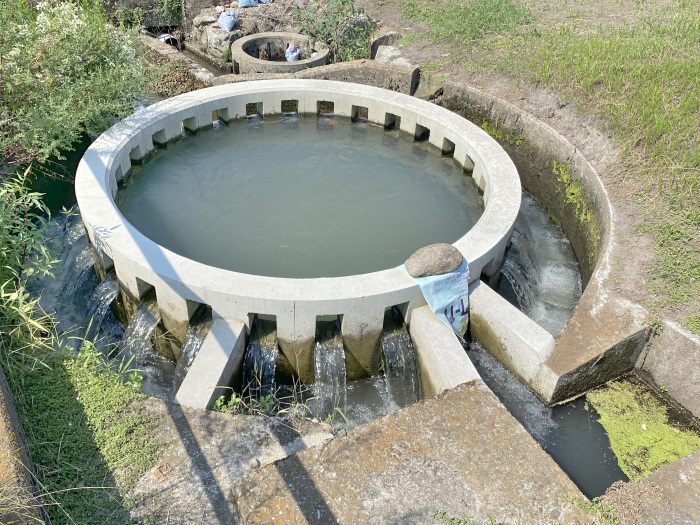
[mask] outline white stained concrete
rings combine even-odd
[[[161,143],[178,138],[183,128],[193,130],[212,126],[212,112],[225,119],[245,118],[247,104],[253,103],[263,116],[280,114],[282,100],[297,100],[299,113],[317,113],[321,101],[333,102],[336,116],[351,117],[359,107],[367,108],[369,121],[383,126],[400,117],[400,129],[411,134],[429,131],[429,142],[441,149],[454,149],[454,158],[461,165],[474,165],[474,175],[484,192],[485,210],[476,225],[454,244],[469,263],[471,275],[475,280],[492,260],[501,258],[519,210],[522,189],[516,168],[502,148],[480,128],[446,109],[406,95],[364,85],[317,80],[283,79],[223,85],[188,93],[143,109],[101,135],[85,153],[76,173],[76,196],[88,234],[100,257],[113,261],[119,279],[138,300],[139,290],[154,286],[157,295],[168,297],[168,306],[159,304],[160,310],[173,308],[173,315],[164,314],[172,323],[185,322],[186,314],[199,303],[208,304],[217,316],[246,321],[252,313],[276,316],[279,341],[286,354],[298,357],[309,350],[315,334],[316,317],[323,315],[346,315],[353,320],[344,324],[344,337],[362,341],[362,326],[379,324],[387,307],[409,303],[408,311],[425,303],[416,282],[398,268],[361,275],[333,278],[303,279],[285,279],[242,274],[205,265],[173,253],[147,238],[125,220],[114,202],[118,181],[131,169],[131,162],[148,154],[155,142]],[[183,332],[171,326],[173,333]]]
[[[423,393],[425,397],[439,394],[469,381],[481,379],[478,373],[452,329],[439,320],[428,306],[423,306],[412,311],[411,320],[409,326],[409,333],[416,349],[417,359],[423,387]]]
[[[555,345],[554,337],[480,280],[470,285],[469,301],[470,309],[470,330],[472,338],[484,346],[489,352],[495,356],[512,372],[537,393],[542,391],[540,383],[547,382],[555,384],[557,379],[545,364]]]
[[[233,377],[240,374],[242,367],[246,344],[245,340],[246,330],[245,324],[239,321],[232,321],[217,317],[213,322],[212,326],[177,393],[174,399],[177,403],[188,407],[206,409],[210,408],[218,397],[229,392],[225,387],[230,386]]]

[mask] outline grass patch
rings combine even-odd
[[[623,157],[630,171],[655,199],[649,214],[650,229],[656,240],[657,248],[647,282],[650,292],[656,296],[647,306],[673,309],[686,304],[691,311],[691,321],[700,307],[700,197],[700,150],[697,145],[700,131],[700,62],[696,59],[700,51],[700,14],[686,2],[680,2],[667,11],[662,11],[632,27],[602,28],[585,35],[575,34],[566,24],[531,41],[531,58],[522,72],[536,82],[541,82],[578,97],[586,107],[600,113],[623,145]],[[700,335],[700,330],[691,322],[685,322],[691,330]]]
[[[487,33],[494,32],[507,32],[521,25],[531,22],[531,14],[527,8],[519,6],[511,0],[452,0],[445,2],[436,2],[432,0],[400,0],[400,6],[405,16],[410,19],[424,22],[431,27],[427,36],[432,42],[457,41],[457,43],[470,43]]]
[[[700,436],[692,430],[671,424],[667,414],[667,409],[653,394],[647,387],[629,378],[610,382],[605,386],[587,394],[587,399],[600,415],[600,422],[608,434],[612,448],[616,455],[621,468],[631,480],[636,480],[667,464],[700,448]]]
[[[50,493],[48,511],[52,521],[61,522],[72,520],[77,523],[130,523],[124,496],[156,461],[164,445],[151,440],[154,423],[148,416],[139,412],[139,402],[146,397],[132,386],[124,383],[120,374],[110,368],[99,353],[86,343],[76,358],[67,352],[45,355],[40,365],[23,371],[21,378],[23,387],[14,393],[19,413],[23,423],[31,456],[36,465],[39,482]]]
[[[614,512],[614,508],[610,506],[606,506],[597,499],[599,498],[594,498],[593,501],[588,501],[577,496],[570,495],[564,498],[564,500],[576,505],[578,507],[591,517],[596,525],[617,525],[619,522]]]

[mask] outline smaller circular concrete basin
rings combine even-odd
[[[328,59],[329,49],[322,43],[316,41],[312,47],[312,39],[308,36],[296,33],[280,32],[266,32],[250,35],[235,41],[231,47],[232,58],[235,72],[241,74],[264,73],[292,73],[313,67],[325,65]],[[301,51],[299,61],[288,62],[285,58],[285,51],[288,43],[294,43]],[[312,58],[311,53],[316,53]]]

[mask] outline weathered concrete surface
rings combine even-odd
[[[649,524],[666,525],[694,525],[700,523],[700,506],[698,498],[700,491],[700,449],[662,468],[639,480],[629,483],[617,483],[610,488],[602,498],[604,505],[612,505],[619,520],[625,525],[644,525]]]
[[[412,310],[409,328],[410,335],[416,349],[418,367],[422,384],[423,394],[426,397],[438,394],[467,382],[481,379],[458,339],[451,328],[438,319],[428,305]]]
[[[234,377],[241,377],[245,346],[246,325],[240,321],[215,318],[212,325],[174,399],[178,403],[188,407],[205,409],[210,408],[216,399],[227,392],[224,388],[230,386]]]
[[[615,296],[598,287],[597,283],[591,283],[581,298],[545,365],[559,378],[551,391],[538,392],[547,402],[555,403],[577,395],[606,382],[633,368],[646,342],[647,332],[647,314],[644,309]]]
[[[475,521],[486,520],[489,514],[500,523],[586,523],[586,518],[578,508],[561,500],[565,494],[580,494],[574,485],[480,381],[474,381],[350,431],[347,435],[258,470],[233,483],[232,492],[241,523],[252,524],[274,523],[409,524],[429,524],[432,512],[443,511]]]
[[[605,189],[595,169],[574,145],[548,125],[510,103],[471,87],[450,81],[445,81],[438,103],[488,130],[506,151],[517,167],[523,185],[557,220],[570,241],[581,268],[583,286],[587,285],[609,245],[612,219],[612,209]]]
[[[383,64],[370,60],[361,59],[361,60],[328,65],[303,71],[296,74],[296,78],[330,80],[368,85],[406,94],[412,95],[417,88],[420,76],[418,67],[408,69],[388,64]]]
[[[34,472],[34,465],[28,453],[23,429],[17,413],[10,389],[1,367],[0,370],[0,497],[0,523],[9,525],[34,524],[43,519],[44,514],[40,506],[42,500],[35,498],[35,487],[30,472]],[[11,512],[10,507],[17,509]]]
[[[670,395],[687,409],[696,417],[700,418],[700,338],[689,333],[674,322],[665,321],[664,330],[657,336],[652,337],[637,361],[637,368],[650,374],[657,385],[665,387]]]
[[[463,255],[453,245],[445,243],[440,243],[423,247],[412,254],[405,262],[405,266],[407,271],[410,276],[416,278],[444,274],[452,272],[458,268],[463,263]]]
[[[555,341],[552,335],[538,325],[483,282],[479,281],[471,284],[469,294],[470,314],[470,333],[472,338],[478,342],[535,392],[545,391],[552,388],[557,379],[544,364],[554,349]]]
[[[229,489],[231,482],[261,465],[265,465],[308,447],[317,445],[332,437],[327,426],[302,419],[284,420],[251,416],[233,415],[184,407],[151,398],[145,401],[145,409],[152,418],[160,421],[155,438],[169,445],[154,472],[145,473],[129,496],[139,502],[131,512],[132,518],[160,515],[156,523],[181,524],[236,524]]]
[[[403,57],[398,47],[391,45],[380,45],[377,49],[376,54],[374,58],[375,60],[384,64],[390,64],[397,67],[408,68],[413,69],[411,68],[417,67],[404,57]]]
[[[227,84],[252,81],[267,80],[286,79],[295,78],[293,73],[263,73],[259,74],[232,74],[222,75],[214,79],[212,85],[217,86]]]

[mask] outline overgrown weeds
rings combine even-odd
[[[371,21],[362,11],[355,8],[354,0],[328,0],[324,2],[318,0],[314,0],[307,9],[296,8],[295,13],[300,22],[303,33],[315,38],[328,46],[333,61],[337,62],[354,60],[369,57],[373,27]]]
[[[37,302],[26,290],[27,279],[49,274],[53,260],[43,233],[44,218],[49,215],[38,194],[29,190],[26,173],[0,181],[0,301],[0,361],[8,380],[26,436],[30,455],[37,468],[37,481],[41,485],[49,516],[58,523],[129,523],[124,497],[137,480],[154,462],[162,445],[150,439],[154,423],[139,410],[139,401],[145,397],[139,390],[123,382],[123,371],[115,371],[90,342],[84,342],[78,357],[59,349],[52,318],[42,313]]]

